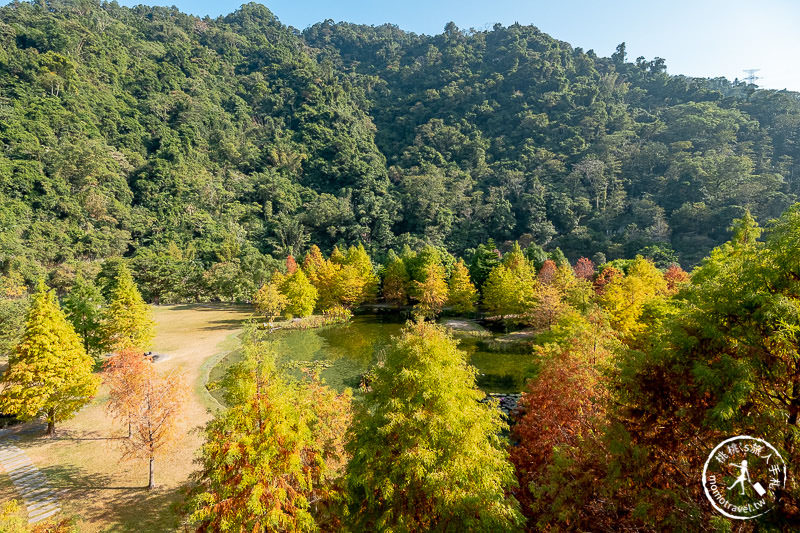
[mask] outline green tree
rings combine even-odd
[[[456,264],[451,275],[449,282],[449,298],[448,303],[457,313],[468,313],[473,311],[477,300],[477,291],[472,283],[470,279],[469,272],[461,258]]]
[[[67,317],[72,324],[75,330],[82,338],[85,351],[96,358],[102,354],[105,338],[103,333],[102,322],[104,311],[105,301],[99,288],[90,280],[86,279],[79,275],[75,280],[73,287],[63,300],[63,306]]]
[[[511,270],[502,265],[497,265],[490,273],[483,287],[483,303],[489,313],[498,315],[502,318],[520,311],[519,302],[517,295],[517,281]]]
[[[386,355],[385,364],[376,369],[371,389],[356,409],[349,449],[352,455],[347,471],[347,480],[356,527],[362,530],[433,531],[449,529],[475,531],[505,531],[519,529],[522,521],[516,501],[505,494],[514,484],[512,469],[499,434],[506,427],[495,405],[479,403],[484,396],[475,386],[475,370],[466,363],[466,354],[458,349],[456,341],[440,327],[426,322],[409,324]]]
[[[227,400],[230,408],[219,413],[205,428],[206,439],[201,452],[201,470],[197,475],[198,486],[192,502],[194,510],[190,519],[199,531],[311,531],[334,529],[338,522],[330,509],[342,496],[341,480],[345,461],[342,443],[344,428],[350,421],[350,393],[338,394],[314,380],[309,385],[287,381],[276,369],[271,345],[251,330],[245,334],[243,361],[233,366],[225,379]]]
[[[279,286],[282,294],[285,295],[287,302],[283,312],[287,317],[296,316],[304,317],[312,315],[317,299],[318,291],[311,283],[306,275],[298,268],[294,273],[287,276],[280,276]]]
[[[472,257],[470,264],[470,275],[473,281],[478,285],[482,287],[492,270],[501,263],[501,255],[497,249],[494,241],[490,241],[486,244],[479,244],[476,249]]]
[[[281,292],[277,283],[271,281],[264,284],[256,293],[253,298],[253,302],[258,312],[264,314],[268,319],[271,324],[275,317],[281,314],[288,304],[288,298]]]
[[[348,265],[354,268],[358,275],[363,281],[363,293],[361,297],[361,301],[369,301],[374,299],[377,293],[379,280],[373,269],[372,262],[363,245],[359,244],[358,246],[351,246],[348,250],[343,263],[344,265]]]
[[[67,420],[92,399],[96,393],[100,381],[93,373],[94,362],[84,349],[80,339],[60,308],[53,292],[40,281],[25,322],[25,330],[9,361],[9,368],[2,377],[4,388],[0,397],[0,408],[5,413],[13,414],[24,421],[43,416],[47,419],[47,435],[53,436],[56,422]]]
[[[490,272],[482,291],[484,304],[489,312],[498,315],[503,318],[510,315],[516,315],[518,319],[529,313],[536,304],[536,291],[538,283],[530,262],[521,254],[508,254],[503,263],[497,266]]]
[[[397,256],[394,251],[390,251],[384,271],[383,275],[382,292],[385,301],[393,305],[402,306],[408,304],[408,289],[410,282],[410,277],[403,259]]]
[[[111,291],[110,302],[106,309],[103,321],[106,348],[115,351],[127,348],[133,348],[145,351],[150,345],[154,336],[155,324],[151,317],[151,310],[142,298],[128,268],[122,265],[119,269],[114,286]]]
[[[650,261],[638,256],[629,266],[625,275],[614,279],[603,287],[603,292],[598,301],[610,314],[613,326],[624,336],[632,336],[644,329],[647,325],[640,320],[645,309],[645,305],[657,298],[664,296],[667,290],[667,284],[661,272]]]
[[[428,263],[424,270],[423,281],[414,281],[414,297],[417,302],[414,308],[416,313],[425,318],[433,318],[440,313],[443,307],[448,300],[448,288],[443,267],[435,263]]]
[[[30,297],[21,275],[17,272],[13,272],[9,275],[0,275],[0,354],[10,354],[19,341],[24,331],[25,315],[26,317],[30,303]]]

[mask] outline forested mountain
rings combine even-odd
[[[305,39],[348,80],[364,89],[377,130],[376,143],[387,159],[393,181],[401,201],[402,216],[394,232],[420,234],[459,249],[472,246],[487,234],[499,242],[529,233],[539,245],[558,245],[572,258],[600,251],[614,257],[633,254],[647,246],[676,249],[683,261],[691,264],[726,236],[731,219],[747,207],[765,219],[777,216],[800,191],[800,94],[758,90],[752,85],[666,75],[664,59],[627,61],[624,42],[609,59],[555,40],[531,26],[494,27],[493,31],[463,32],[449,23],[443,34],[431,37],[410,34],[392,26],[372,27],[324,22],[304,31]]]
[[[643,253],[661,261],[677,259],[688,267],[727,237],[729,223],[748,207],[760,220],[774,217],[800,196],[800,94],[756,89],[753,85],[666,75],[664,59],[627,61],[624,45],[609,59],[553,39],[532,26],[496,26],[490,31],[461,31],[451,23],[437,36],[415,35],[391,25],[372,27],[326,21],[299,32],[281,24],[267,8],[254,3],[220,19],[197,18],[170,8],[126,7],[90,1],[13,2],[0,9],[0,265],[31,280],[47,272],[56,288],[104,257],[133,256],[136,275],[157,298],[164,270],[184,280],[175,286],[207,287],[209,297],[252,293],[274,265],[273,257],[302,253],[311,241],[324,247],[361,242],[373,253],[429,241],[461,255],[484,241],[532,241],[552,250],[558,246],[572,259],[601,252],[609,259]]]

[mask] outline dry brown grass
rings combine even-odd
[[[185,372],[193,392],[185,417],[185,436],[171,453],[156,461],[156,481],[159,487],[151,492],[146,489],[148,472],[146,461],[120,462],[119,438],[126,434],[122,425],[113,423],[104,410],[107,394],[103,387],[96,399],[73,419],[58,426],[55,439],[46,439],[35,433],[22,436],[15,444],[23,448],[56,489],[65,489],[60,501],[65,513],[77,516],[80,531],[161,532],[174,530],[178,524],[177,506],[183,499],[182,491],[195,467],[193,460],[202,440],[197,429],[209,419],[208,407],[214,407],[214,399],[205,391],[206,361],[216,354],[233,349],[236,344],[235,335],[252,310],[244,306],[199,304],[154,307],[154,314],[157,324],[157,332],[153,347],[154,352],[169,354],[169,358],[157,364],[161,370],[178,368]],[[0,477],[0,499],[6,500],[13,491],[3,473]]]

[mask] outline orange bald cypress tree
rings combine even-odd
[[[189,392],[183,374],[174,371],[162,376],[157,373],[152,365],[146,365],[141,379],[141,383],[131,403],[134,408],[130,415],[132,428],[131,438],[123,440],[123,459],[143,458],[149,460],[149,479],[147,489],[155,488],[155,459],[170,447],[180,438],[179,425]]]
[[[104,372],[103,376],[104,382],[109,387],[109,401],[105,408],[114,419],[124,421],[128,426],[128,439],[132,436],[133,415],[139,406],[143,392],[152,364],[151,359],[138,350],[128,348],[122,350],[107,360],[104,364]]]

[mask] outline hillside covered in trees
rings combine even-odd
[[[392,25],[373,27],[326,21],[300,31],[282,25],[266,7],[253,3],[219,19],[197,18],[169,8],[129,7],[90,1],[13,2],[0,9],[0,267],[30,282],[44,274],[56,289],[68,288],[77,274],[95,275],[97,260],[123,255],[132,258],[135,275],[153,301],[176,287],[191,287],[192,294],[171,295],[171,299],[232,298],[253,293],[287,254],[302,256],[312,242],[328,252],[336,245],[361,244],[380,261],[388,250],[430,244],[466,257],[485,241],[535,243],[550,251],[560,248],[570,260],[601,254],[609,260],[642,254],[664,265],[678,261],[688,268],[728,237],[730,221],[749,209],[760,221],[774,218],[800,197],[800,94],[719,80],[668,76],[664,59],[628,61],[623,43],[610,59],[554,39],[531,26],[495,26],[491,31],[464,31],[449,23],[440,36],[415,35]]]

